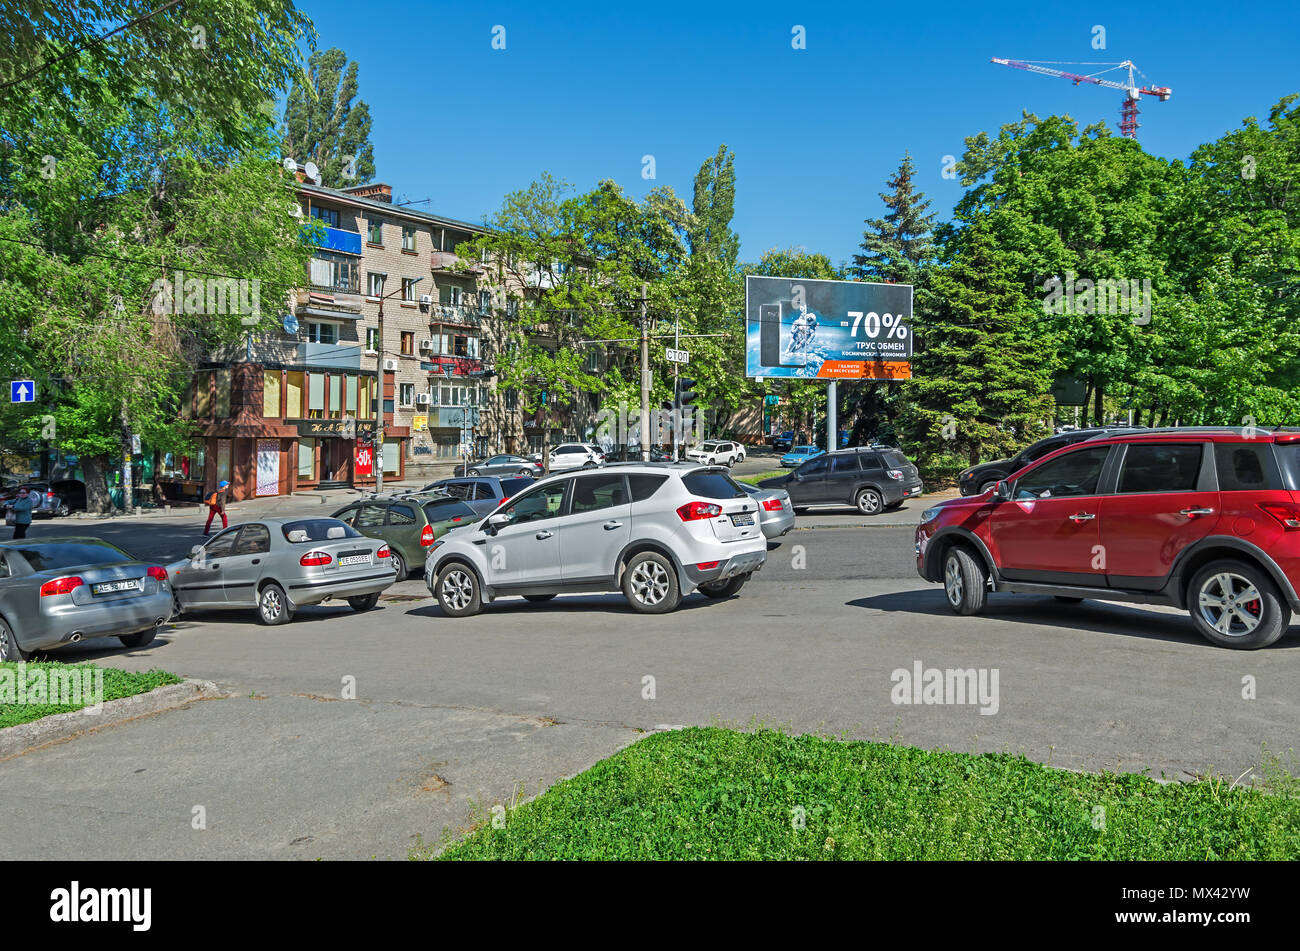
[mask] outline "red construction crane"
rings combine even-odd
[[[1138,102],[1141,95],[1157,96],[1162,103],[1170,98],[1172,91],[1169,87],[1149,86],[1138,86],[1134,78],[1135,72],[1145,78],[1131,60],[1118,63],[1084,63],[1037,61],[1018,61],[994,57],[991,61],[996,64],[1071,80],[1076,85],[1084,83],[1121,90],[1125,93],[1122,104],[1119,128],[1124,136],[1136,139],[1138,124]],[[1057,65],[1080,65],[1104,67],[1091,75],[1082,75],[1052,68]],[[1127,82],[1098,78],[1101,74],[1119,69],[1127,71]]]

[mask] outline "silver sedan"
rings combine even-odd
[[[784,489],[776,488],[762,489],[744,482],[738,483],[742,489],[759,503],[760,527],[765,537],[770,540],[783,536],[793,528],[795,523],[795,515],[789,495]]]
[[[100,539],[88,537],[45,537],[0,543],[0,661],[25,660],[32,652],[89,639],[116,636],[128,647],[141,647],[153,640],[157,627],[171,618],[173,598],[165,568],[134,559],[131,555]]]
[[[298,606],[317,604],[329,598],[346,600],[355,611],[373,609],[381,592],[397,580],[390,548],[383,540],[366,537],[336,518],[318,517],[314,518],[270,518],[232,526],[191,551],[191,556],[167,567],[177,601],[177,614],[182,610],[255,609],[262,623],[273,625],[289,622]]]

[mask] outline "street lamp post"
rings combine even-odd
[[[387,295],[383,295],[383,282],[381,278],[376,342],[377,358],[377,377],[378,391],[376,397],[375,455],[376,475],[376,494],[381,493],[383,489],[384,411],[383,406],[384,372],[384,337],[383,333],[384,301],[389,298],[405,291],[406,286]],[[421,276],[411,281],[411,287],[423,280]]]

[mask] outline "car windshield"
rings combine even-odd
[[[281,531],[286,540],[295,544],[302,544],[349,538],[361,538],[361,534],[341,521],[331,518],[297,520],[283,524]]]
[[[60,570],[81,566],[125,563],[135,560],[131,556],[110,544],[88,540],[83,542],[36,544],[19,548],[6,548],[6,553],[18,552],[34,571]]]
[[[429,522],[477,517],[475,511],[462,501],[455,499],[441,499],[426,502],[423,507]]]

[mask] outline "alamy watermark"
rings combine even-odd
[[[1152,283],[1150,279],[1132,280],[1108,278],[1097,280],[1081,278],[1073,271],[1067,271],[1065,280],[1055,276],[1044,282],[1041,289],[1047,293],[1042,303],[1044,314],[1128,314],[1133,316],[1133,325],[1145,325],[1151,323]]]
[[[924,667],[921,661],[916,660],[912,669],[898,668],[891,673],[891,701],[897,705],[978,705],[980,715],[995,715],[999,708],[999,668],[940,669]]]
[[[162,278],[154,281],[150,290],[152,312],[159,316],[184,314],[205,315],[237,314],[241,316],[241,324],[248,326],[258,323],[261,315],[260,296],[260,279],[238,279],[226,277],[210,277],[206,278],[186,277],[184,271],[177,270],[170,281]]]
[[[625,445],[632,444],[664,446],[670,444],[674,430],[680,445],[694,444],[703,441],[705,437],[704,413],[699,407],[687,406],[677,409],[649,409],[649,441],[640,439],[640,416],[639,409],[629,407],[627,403],[621,401],[615,411],[603,407],[596,415],[595,440],[602,444]]]
[[[54,705],[80,707],[83,714],[93,715],[101,712],[104,701],[103,669],[87,667],[51,667],[40,665],[30,667],[22,660],[10,667],[0,667],[0,704],[31,705]]]

